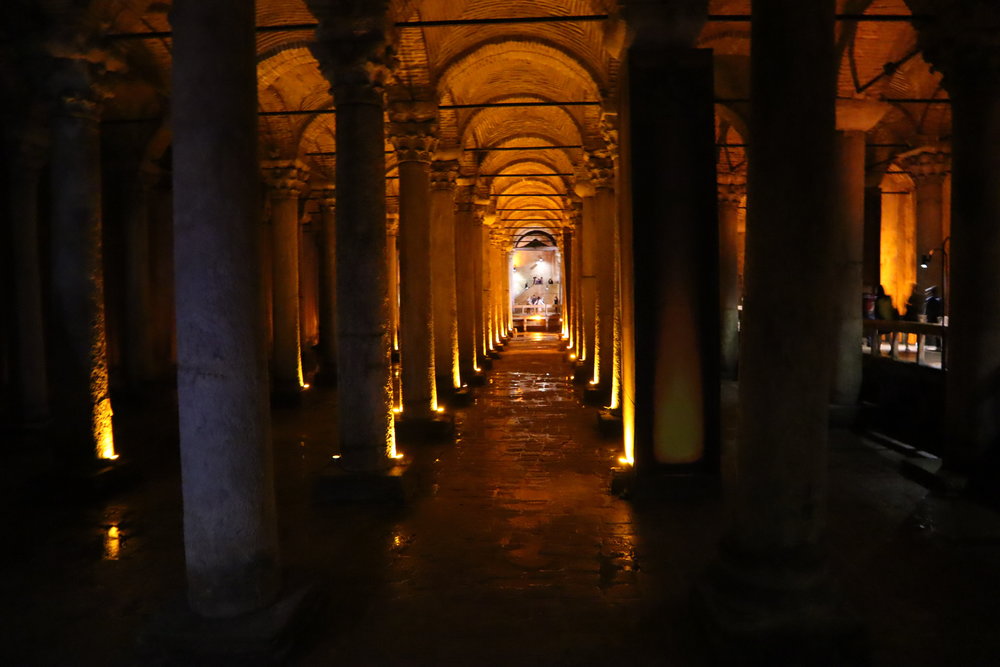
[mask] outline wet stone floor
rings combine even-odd
[[[302,406],[273,412],[275,474],[281,553],[287,591],[312,583],[327,601],[287,663],[297,665],[708,665],[711,650],[691,615],[690,591],[715,553],[726,523],[725,498],[635,504],[610,495],[611,470],[620,454],[620,443],[598,436],[595,408],[584,405],[554,335],[528,334],[511,341],[471,405],[454,411],[458,437],[451,444],[401,443],[419,490],[408,504],[318,505],[311,498],[311,481],[336,452],[336,391],[310,390]],[[27,437],[16,441],[20,458],[0,472],[5,539],[0,556],[0,665],[246,665],[247,660],[202,659],[137,645],[136,639],[169,604],[184,597],[184,575],[175,409],[167,391],[138,404],[119,401],[115,434],[123,460],[131,461],[137,482],[104,500],[80,501],[20,472],[44,466],[44,444]],[[830,566],[842,594],[871,633],[872,665],[1000,665],[1000,639],[994,625],[1000,613],[1000,522],[994,512],[936,497],[898,473],[898,460],[849,433],[835,430],[831,435]],[[735,385],[724,385],[723,487],[730,488],[735,467]]]

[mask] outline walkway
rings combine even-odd
[[[335,391],[314,390],[301,408],[274,412],[275,453],[282,554],[290,589],[305,581],[318,582],[329,594],[329,608],[315,619],[316,630],[291,663],[297,665],[682,665],[707,665],[708,651],[690,614],[689,592],[715,551],[726,521],[723,500],[635,505],[609,495],[610,469],[619,455],[617,443],[598,438],[593,408],[581,406],[554,337],[531,333],[511,342],[473,406],[457,411],[458,443],[403,447],[423,481],[424,492],[407,506],[315,506],[310,499],[310,481],[333,453]],[[0,665],[192,665],[189,659],[136,652],[135,637],[166,602],[183,596],[184,581],[175,421],[169,400],[145,409],[119,404],[118,436],[121,452],[144,473],[140,484],[111,500],[89,504],[27,495],[30,489],[5,494],[5,574],[0,583]],[[1000,609],[1000,523],[994,513],[959,501],[936,498],[898,473],[893,453],[875,449],[847,432],[834,432],[831,449],[830,566],[845,596],[871,631],[875,665],[1000,664],[1000,638],[994,628]],[[725,471],[734,469],[730,439],[724,450]],[[732,406],[735,387],[728,384],[723,395]]]

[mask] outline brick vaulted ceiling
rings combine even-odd
[[[517,200],[521,208],[566,208],[574,181],[585,176],[584,149],[602,149],[601,117],[613,111],[619,64],[610,36],[621,7],[616,0],[391,0],[393,22],[540,16],[611,15],[611,21],[490,24],[398,28],[394,37],[397,59],[393,85],[433,93],[441,105],[469,105],[500,102],[598,102],[591,106],[544,106],[443,109],[438,113],[441,145],[459,151],[461,174],[476,184],[478,193],[517,195],[501,206]],[[887,144],[874,161],[887,166],[894,152],[950,135],[950,106],[909,100],[947,99],[938,77],[916,51],[917,35],[909,22],[839,21],[837,39],[840,57],[839,97],[899,100],[869,137],[872,143]],[[128,67],[108,81],[113,95],[105,111],[106,120],[163,116],[169,105],[169,70],[171,54],[169,2],[144,0],[91,0],[85,19],[109,34],[166,33],[160,36],[112,39],[112,48]],[[314,31],[300,27],[316,22],[303,0],[257,0],[257,24],[273,28],[257,35],[259,107],[261,111],[294,111],[332,108],[336,104],[309,48]],[[749,15],[750,0],[709,0],[709,14],[717,17],[704,25],[697,45],[715,50],[720,172],[745,170],[745,118],[748,109],[750,26],[745,20],[725,21],[720,15]],[[261,157],[299,158],[311,165],[315,182],[331,181],[335,157],[332,114],[260,116]],[[910,14],[905,0],[837,0],[840,14]],[[42,0],[52,14],[77,10],[87,2]],[[560,214],[553,226],[569,222]],[[512,174],[504,177],[479,177],[483,174]],[[575,176],[522,176],[549,173]],[[284,31],[274,26],[300,26]],[[391,154],[386,166],[396,168]],[[807,146],[800,158],[809,160]]]

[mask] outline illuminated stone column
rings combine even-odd
[[[700,596],[712,631],[722,636],[721,646],[748,663],[843,664],[859,661],[849,633],[852,627],[836,605],[830,589],[822,544],[827,493],[827,440],[833,309],[828,307],[802,308],[788,327],[788,304],[828,303],[831,296],[832,208],[834,204],[836,57],[834,0],[804,4],[795,0],[756,0],[753,6],[751,80],[753,103],[749,126],[753,146],[748,177],[747,265],[740,366],[739,478],[733,501],[734,518]],[[802,146],[809,146],[811,158],[808,170],[787,157]]]
[[[473,214],[472,227],[470,241],[471,252],[473,264],[474,320],[476,347],[476,364],[479,369],[486,369],[489,349],[485,314],[488,284],[483,263],[485,239],[488,232],[484,229],[484,207],[476,205]]]
[[[65,456],[79,462],[115,458],[112,429],[112,410],[109,386],[104,297],[99,110],[100,96],[94,86],[90,62],[81,58],[58,58],[50,84],[56,97],[52,122],[50,171],[52,183],[58,184],[51,194],[51,277],[52,387],[59,444],[66,447]]]
[[[590,152],[587,157],[587,166],[591,182],[595,189],[594,200],[594,245],[596,284],[595,347],[594,367],[592,383],[596,383],[600,395],[606,398],[610,396],[614,367],[615,278],[617,267],[616,247],[617,225],[614,185],[615,172],[613,159],[608,149]]]
[[[337,294],[336,191],[335,186],[329,185],[321,188],[319,201],[322,227],[320,262],[321,277],[320,282],[319,319],[320,376],[324,382],[330,383],[335,382],[337,375],[337,310],[336,306]]]
[[[272,221],[271,247],[273,266],[273,353],[272,380],[274,396],[280,400],[293,400],[300,395],[303,382],[301,361],[299,256],[300,228],[298,209],[299,196],[307,185],[308,167],[297,160],[272,160],[262,164],[271,203]]]
[[[571,239],[572,245],[570,255],[572,302],[571,325],[573,333],[573,351],[578,366],[582,366],[584,353],[584,337],[582,329],[581,270],[581,236],[583,205],[582,200],[571,201],[570,215],[573,231]]]
[[[342,5],[321,0],[310,0],[309,7],[321,22],[312,50],[331,86],[337,109],[335,131],[337,154],[335,181],[337,196],[336,227],[337,251],[337,365],[338,379],[337,418],[341,470],[361,474],[369,481],[391,469],[395,454],[395,429],[393,416],[390,349],[392,343],[389,295],[385,169],[384,83],[387,73],[386,37],[388,29],[384,2],[367,2],[365,16],[347,20],[338,14]],[[366,39],[356,38],[362,30]]]
[[[920,267],[922,256],[929,254],[932,250],[940,248],[946,235],[944,228],[946,202],[944,198],[944,184],[947,176],[951,170],[951,155],[946,144],[935,144],[922,147],[898,156],[897,160],[913,179],[916,186],[916,251],[913,260],[916,270],[918,287],[921,291],[939,282],[940,273],[936,271],[929,271]],[[909,294],[892,295],[901,312]],[[947,298],[943,293],[943,286],[939,286],[938,295]],[[934,259],[938,259],[936,253]]]
[[[45,332],[39,240],[39,187],[42,170],[48,158],[49,141],[39,125],[28,123],[5,126],[4,142],[8,149],[6,181],[8,187],[7,212],[9,216],[9,257],[13,279],[13,367],[16,390],[14,414],[18,415],[22,426],[36,426],[45,423],[49,416],[49,392],[45,346]]]
[[[631,404],[623,427],[634,434],[635,474],[642,482],[668,490],[688,483],[698,488],[715,486],[719,465],[719,360],[718,220],[711,51],[687,48],[667,40],[668,32],[637,36],[628,54],[630,86],[627,100],[631,142],[627,158],[631,192],[631,215],[622,221],[623,254],[629,254],[633,277],[629,326],[632,332],[623,343],[631,348],[623,353],[633,365],[624,395]],[[645,30],[658,24],[639,19],[638,29]]]
[[[480,251],[481,261],[482,289],[482,321],[484,341],[484,353],[489,357],[499,356],[494,345],[495,338],[493,326],[492,309],[493,300],[492,285],[491,239],[492,231],[489,225],[492,220],[488,214],[484,218],[484,224],[482,228]]]
[[[143,165],[138,171],[132,191],[131,214],[126,228],[127,258],[126,340],[124,346],[127,375],[132,388],[138,388],[154,379],[155,373],[152,336],[153,315],[152,308],[152,270],[149,210],[151,193],[157,186],[163,175],[151,165]]]
[[[407,420],[421,420],[433,418],[437,407],[437,396],[435,382],[434,329],[431,257],[430,163],[437,143],[433,119],[436,108],[431,104],[406,103],[392,107],[390,115],[393,122],[391,138],[397,152],[399,179],[400,230],[399,235],[400,275],[400,350],[403,408],[403,418]]]
[[[938,20],[924,27],[920,37],[929,61],[944,74],[943,83],[951,95],[953,114],[952,155],[951,242],[949,247],[950,281],[949,330],[947,344],[946,403],[946,465],[970,473],[970,491],[995,503],[1000,491],[1000,394],[996,381],[1000,374],[1000,289],[1000,210],[1000,29],[1000,8],[986,0],[959,0],[933,3]]]
[[[433,294],[434,355],[438,392],[450,392],[461,388],[462,382],[459,369],[457,295],[455,192],[458,167],[458,160],[437,160],[432,164],[431,183],[431,275]]]
[[[563,327],[563,335],[567,338],[566,345],[567,349],[572,349],[574,341],[573,312],[573,298],[574,294],[573,285],[573,231],[565,227],[562,231],[562,282],[563,291],[561,304]]]
[[[579,322],[581,342],[580,346],[581,350],[579,358],[584,364],[584,377],[590,382],[593,378],[597,348],[597,236],[596,229],[595,190],[590,182],[576,184],[576,192],[582,199],[582,213],[579,225],[576,229],[580,250],[579,274],[580,294],[579,304],[580,308]]]
[[[834,328],[836,354],[831,387],[831,420],[848,425],[854,422],[862,382],[862,355],[859,342],[862,337],[862,310],[865,210],[865,135],[886,113],[888,105],[872,101],[858,100],[837,100],[837,151],[836,194],[834,201],[833,287],[835,295],[832,301],[836,308]]]
[[[738,252],[739,248],[738,229],[739,208],[745,196],[745,176],[741,174],[720,174],[718,182],[720,258],[719,278],[720,282],[720,305],[721,373],[723,378],[736,380],[739,355],[739,309],[740,291],[738,269]]]
[[[467,383],[474,374],[477,367],[476,351],[475,302],[475,270],[473,229],[474,223],[474,211],[472,203],[468,201],[468,192],[463,192],[455,214],[455,262],[456,268],[455,281],[457,297],[457,338],[460,372],[463,383]]]
[[[265,607],[277,597],[280,576],[274,499],[268,383],[261,293],[257,141],[257,94],[253,4],[214,1],[178,3],[172,11],[173,37],[172,106],[176,309],[178,344],[177,382],[188,597],[193,611],[207,617],[233,617]]]
[[[391,204],[387,203],[386,252],[386,258],[388,270],[388,278],[391,342],[393,350],[398,352],[399,348],[399,263],[398,241],[399,231],[399,209],[398,202]]]

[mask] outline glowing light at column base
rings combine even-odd
[[[93,431],[96,455],[99,459],[116,460],[119,454],[115,453],[112,420],[113,413],[110,398],[105,398],[94,404],[93,425]]]

